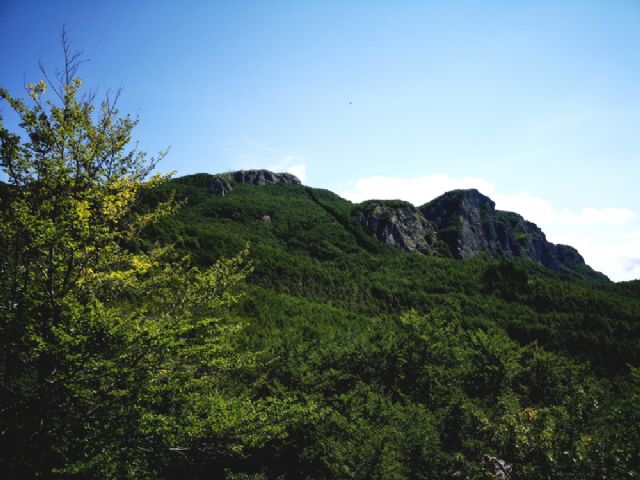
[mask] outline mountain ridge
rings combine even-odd
[[[384,244],[408,252],[431,256],[448,256],[458,259],[466,259],[485,254],[498,259],[525,258],[557,272],[563,270],[600,280],[609,280],[606,276],[588,266],[578,251],[573,246],[550,243],[540,228],[517,213],[495,209],[495,202],[475,189],[449,191],[418,207],[403,200],[369,200],[353,205],[350,221]],[[177,178],[176,182],[197,185],[217,196],[229,195],[237,185],[264,186],[282,184],[303,185],[295,175],[288,173],[277,173],[263,169],[253,169],[227,172],[216,174],[200,173]]]

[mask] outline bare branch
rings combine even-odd
[[[40,61],[39,59],[38,64],[40,71],[44,76],[48,84],[52,89],[58,98],[62,101],[64,100],[63,96],[49,76],[44,64],[41,60]]]

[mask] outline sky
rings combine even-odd
[[[353,201],[375,198],[401,198],[419,205],[453,188],[476,188],[496,201],[498,209],[516,211],[542,228],[550,241],[576,246],[588,264],[616,281],[640,278],[640,0],[567,1],[301,1],[64,1],[0,0],[0,84],[15,95],[24,96],[23,84],[40,81],[39,60],[52,72],[61,65],[60,31],[66,25],[77,49],[89,60],[78,72],[87,87],[100,91],[121,88],[120,112],[136,114],[141,121],[133,134],[141,149],[153,154],[170,147],[158,170],[179,175],[253,168],[267,168],[296,174],[305,184],[333,191]],[[7,125],[11,124],[10,112],[1,106]]]

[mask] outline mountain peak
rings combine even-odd
[[[497,258],[527,258],[555,271],[565,268],[582,270],[602,278],[602,274],[591,271],[586,265],[583,258],[575,248],[565,245],[557,245],[548,241],[543,231],[535,224],[526,220],[517,213],[495,209],[495,202],[475,189],[450,191],[418,208],[426,218],[434,223],[439,239],[445,242],[455,258],[471,258],[483,252]]]
[[[300,180],[294,175],[289,173],[277,173],[264,169],[251,169],[247,170],[242,170],[226,172],[214,175],[206,173],[200,173],[181,177],[175,180],[181,183],[187,183],[197,185],[203,187],[215,195],[220,196],[224,196],[230,193],[233,189],[234,185],[241,184],[248,184],[256,186],[260,186],[283,183],[288,184],[301,184]]]
[[[576,273],[602,279],[604,275],[595,272],[586,265],[583,258],[575,248],[565,245],[557,245],[548,241],[543,231],[536,225],[514,212],[496,210],[494,200],[473,188],[452,190],[419,207],[401,200],[369,200],[356,205],[351,212],[351,221],[357,224],[380,242],[408,252],[417,252],[424,255],[449,256],[459,259],[471,258],[483,254],[502,259],[523,258],[531,260],[555,271],[565,269]],[[177,182],[196,185],[217,196],[224,197],[240,185],[262,186],[280,184],[301,185],[300,179],[289,173],[277,173],[263,169],[253,169],[227,172],[214,175],[206,174],[197,174],[179,178]]]
[[[236,183],[243,184],[250,184],[258,186],[281,183],[294,184],[301,184],[300,180],[293,174],[284,172],[277,173],[264,169],[251,169],[247,170],[242,170],[223,173],[218,175],[219,176],[229,179]]]
[[[471,258],[481,254],[487,254],[495,258],[526,258],[553,270],[567,269],[600,278],[604,276],[593,271],[586,265],[583,258],[575,248],[565,245],[557,245],[548,241],[543,231],[535,224],[526,220],[518,213],[496,210],[494,200],[475,189],[460,189],[450,191],[417,208],[409,208],[401,202],[368,201],[356,206],[352,215],[362,227],[383,242],[410,252],[415,251],[424,254],[445,254],[460,259]]]

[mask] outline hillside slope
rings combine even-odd
[[[474,190],[451,192],[418,209],[405,202],[373,201],[355,205],[326,190],[308,188],[288,176],[259,173],[227,174],[231,180],[223,195],[211,187],[221,177],[204,174],[178,178],[167,187],[187,202],[178,215],[147,232],[150,241],[174,242],[191,254],[198,264],[210,264],[221,256],[234,254],[249,242],[255,268],[249,282],[275,292],[280,292],[339,307],[360,314],[395,314],[414,309],[425,313],[446,299],[454,299],[468,324],[497,326],[525,344],[534,340],[560,351],[566,351],[610,368],[622,368],[626,362],[638,360],[640,350],[637,336],[640,301],[627,295],[628,289],[610,282],[590,269],[572,248],[549,244],[540,230],[514,213],[495,211],[491,201]],[[238,179],[271,178],[269,182],[238,181]],[[421,211],[431,212],[432,222],[419,215]],[[480,212],[481,222],[467,220]],[[471,198],[476,210],[464,204]],[[449,226],[457,221],[456,230]]]
[[[257,367],[234,379],[229,389],[248,390],[258,398],[285,398],[307,413],[291,419],[284,435],[233,458],[221,456],[181,463],[174,478],[299,479],[366,479],[495,478],[486,456],[502,459],[513,466],[511,479],[568,478],[630,478],[638,473],[640,434],[640,306],[636,282],[615,284],[594,273],[570,250],[548,244],[556,266],[514,252],[533,243],[543,247],[543,234],[514,214],[480,209],[479,224],[464,217],[467,207],[450,199],[448,211],[439,207],[447,197],[418,208],[404,202],[372,201],[355,205],[326,190],[309,188],[287,177],[248,172],[227,175],[221,191],[220,177],[203,174],[177,179],[145,199],[152,203],[173,193],[184,204],[176,215],[145,231],[146,240],[130,247],[143,249],[157,243],[172,243],[203,266],[240,251],[248,241],[253,268],[246,294],[235,313],[246,326],[238,347],[259,353]],[[477,196],[467,191],[446,195]],[[429,210],[441,216],[428,220]]]

